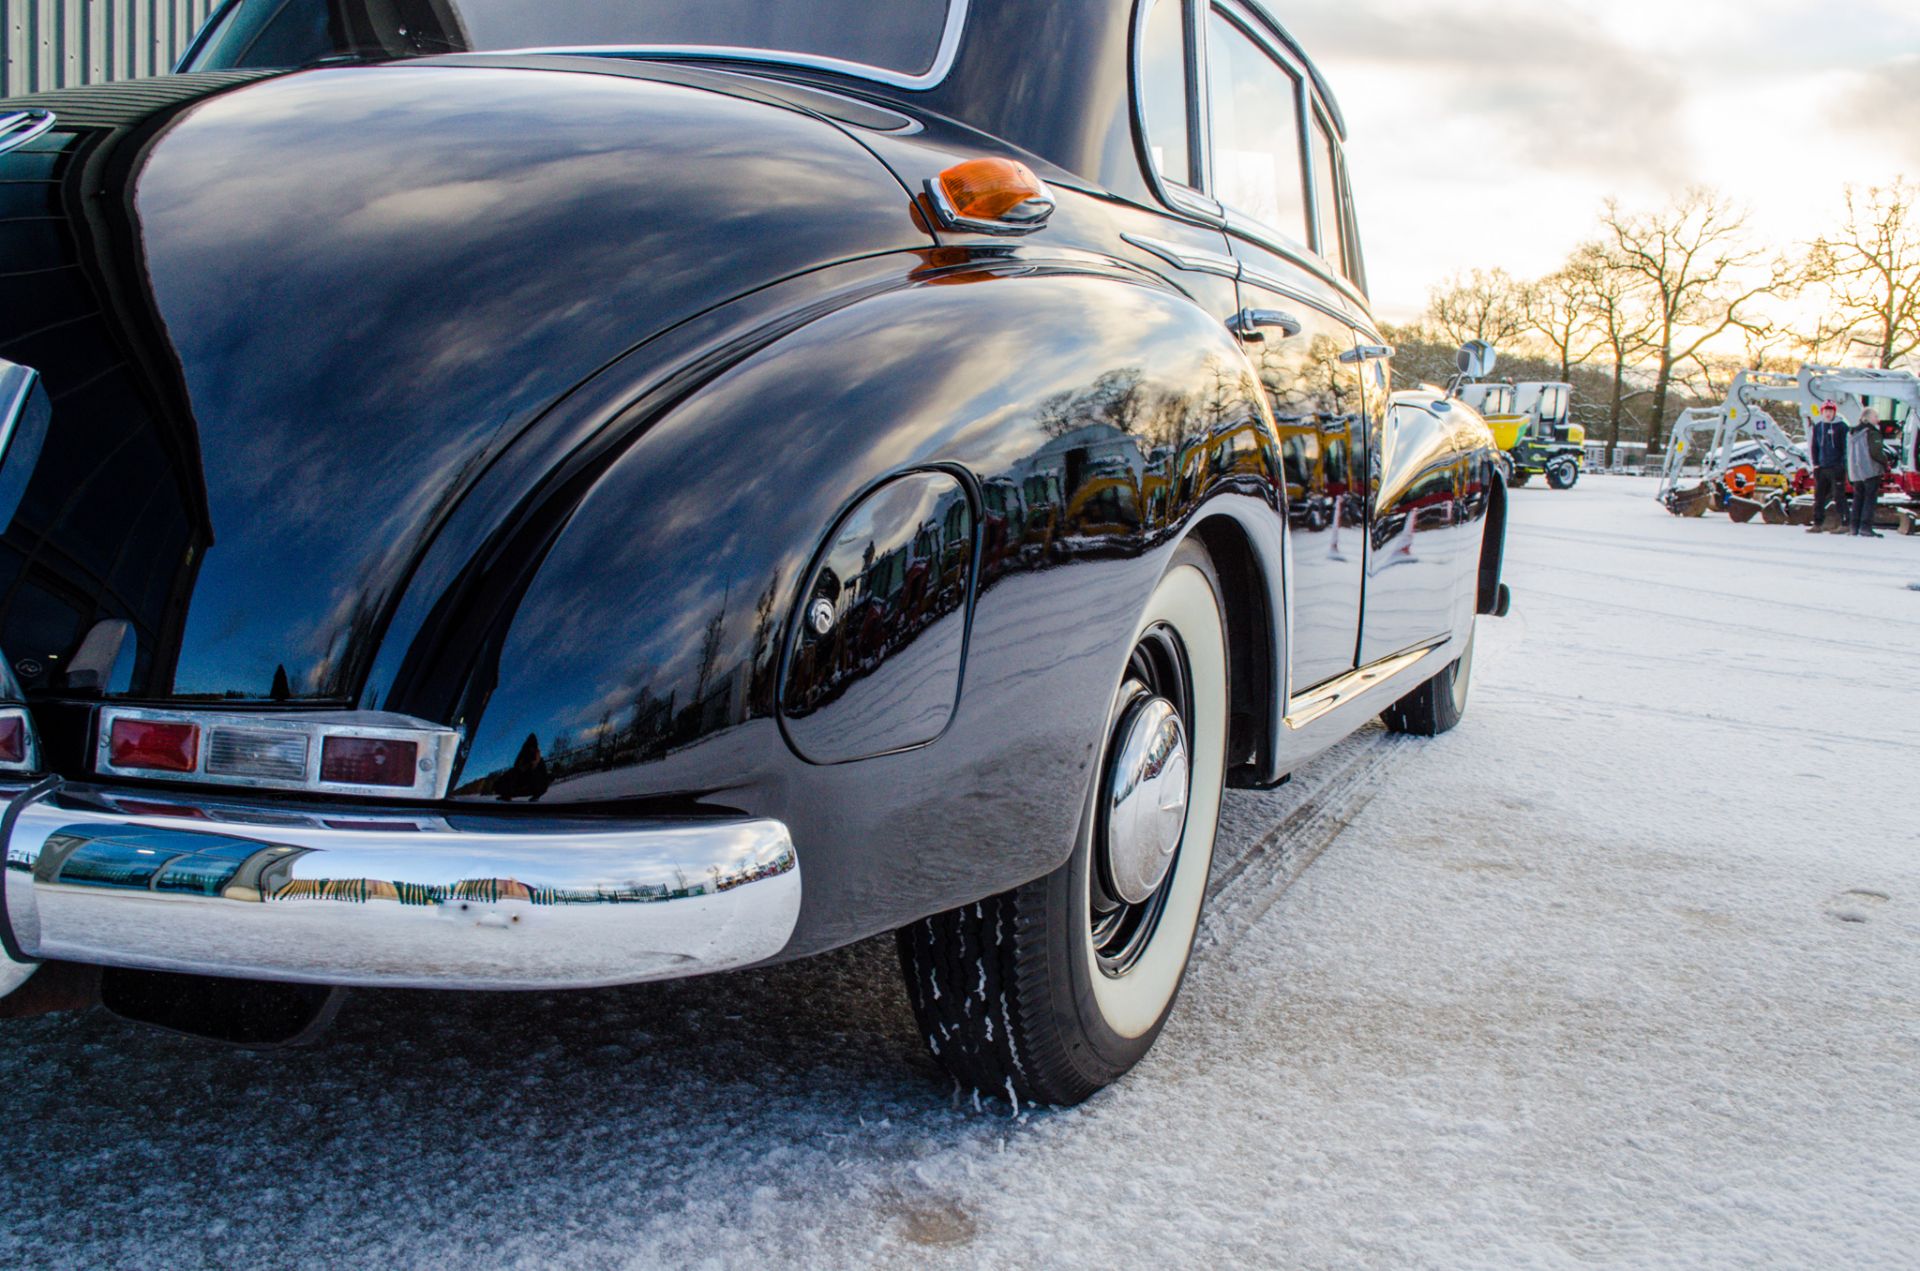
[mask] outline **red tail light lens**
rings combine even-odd
[[[16,715],[0,716],[0,764],[23,764],[26,759],[26,725],[24,719]]]
[[[133,815],[156,816],[202,820],[209,819],[207,811],[185,804],[170,804],[128,799],[114,799],[113,804],[123,812]]]
[[[371,738],[327,737],[323,745],[320,778],[323,783],[406,788],[414,786],[419,749],[416,742]]]
[[[116,768],[179,772],[192,772],[196,769],[200,730],[196,724],[117,719],[112,724],[109,742],[110,763]]]

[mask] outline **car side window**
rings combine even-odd
[[[1343,160],[1340,173],[1341,187],[1341,205],[1344,218],[1346,252],[1345,273],[1348,279],[1364,293],[1367,289],[1365,266],[1351,186],[1350,176]]]
[[[188,70],[212,67],[298,67],[341,51],[331,31],[329,6],[312,0],[250,0],[235,6],[221,17],[221,25],[207,36]]]
[[[1151,8],[1141,28],[1138,89],[1147,145],[1153,166],[1163,179],[1191,187],[1196,186],[1190,142],[1188,63],[1184,0],[1150,0]]]
[[[1271,55],[1233,20],[1217,9],[1210,12],[1207,35],[1214,197],[1221,203],[1301,243],[1310,242],[1300,137],[1300,82],[1293,72]]]
[[[1346,259],[1337,150],[1329,127],[1316,111],[1314,116],[1311,138],[1318,232],[1317,250],[1336,272],[1346,273]]]

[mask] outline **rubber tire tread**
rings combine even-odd
[[[1061,1001],[1060,990],[1074,985],[1077,932],[1065,922],[1049,925],[1048,914],[1075,915],[1074,895],[1083,882],[1082,844],[1056,871],[1007,892],[925,918],[897,931],[896,942],[912,1008],[928,1049],[963,1089],[1031,1104],[1074,1107],[1123,1075],[1153,1046],[1175,1004],[1171,1000],[1159,1022],[1139,1038],[1123,1040],[1120,1053],[1103,1055],[1076,1018],[1081,1004]],[[1217,597],[1224,595],[1216,570],[1200,544],[1188,542],[1175,554],[1174,563],[1194,563],[1207,577]]]
[[[1026,1103],[1071,1106],[1084,1101],[1118,1074],[1099,1081],[1082,1072],[1072,1058],[1062,1030],[1049,1018],[1054,961],[1059,957],[1046,929],[1047,891],[1055,876],[1050,875],[1005,893],[921,920],[897,932],[901,963],[914,1013],[928,1047],[962,1088],[988,1096],[1003,1096]]]
[[[1452,678],[1459,667],[1456,663],[1450,665],[1399,700],[1381,714],[1380,718],[1390,732],[1421,737],[1435,737],[1455,727],[1463,716],[1455,709],[1452,698]]]

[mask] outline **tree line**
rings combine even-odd
[[[1520,279],[1499,268],[1463,272],[1434,289],[1419,321],[1387,333],[1402,349],[1396,371],[1411,381],[1435,381],[1450,371],[1452,349],[1470,339],[1487,340],[1503,351],[1504,373],[1573,382],[1582,424],[1607,442],[1609,462],[1622,442],[1643,440],[1657,454],[1674,420],[1688,406],[1720,402],[1739,369],[1793,370],[1804,362],[1897,367],[1920,356],[1920,188],[1903,177],[1886,186],[1847,187],[1834,230],[1813,242],[1781,252],[1756,242],[1744,210],[1718,190],[1694,187],[1657,211],[1631,212],[1612,199],[1604,206],[1596,235],[1576,248],[1560,268],[1538,279]],[[1820,313],[1810,324],[1792,313]]]

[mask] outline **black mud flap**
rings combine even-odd
[[[128,1020],[182,1034],[251,1049],[277,1049],[301,1046],[316,1040],[335,1019],[348,991],[341,987],[234,979],[109,967],[101,976],[100,1001],[108,1010]]]

